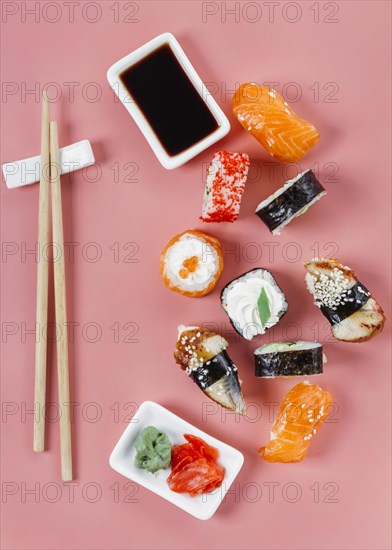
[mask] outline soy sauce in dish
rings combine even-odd
[[[168,44],[164,44],[160,47],[120,74],[120,79],[130,95],[140,109],[152,128],[168,155],[174,156],[184,151],[197,143],[215,131],[219,125],[203,99],[185,72]]]

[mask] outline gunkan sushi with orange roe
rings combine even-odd
[[[277,417],[272,429],[270,441],[265,447],[261,447],[258,451],[261,457],[268,462],[278,462],[289,463],[302,461],[306,455],[313,437],[328,415],[333,402],[333,396],[316,385],[312,385],[306,381],[296,385],[287,393],[280,406]]]
[[[219,240],[201,231],[195,230],[187,230],[171,239],[161,253],[160,266],[161,276],[165,284],[169,289],[189,297],[201,297],[212,291],[220,278],[223,268],[223,258],[221,246]]]

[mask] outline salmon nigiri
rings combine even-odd
[[[331,394],[323,390],[317,385],[312,385],[305,381],[294,386],[283,399],[275,422],[271,432],[271,439],[265,447],[261,447],[258,451],[261,457],[267,462],[299,462],[303,460],[307,453],[311,440],[328,415],[333,401]]]
[[[318,141],[320,136],[313,124],[297,116],[288,105],[282,96],[272,89],[260,86],[254,83],[244,83],[236,91],[232,100],[233,113],[244,128],[250,132],[272,156],[281,161],[288,162],[295,162],[301,159]]]

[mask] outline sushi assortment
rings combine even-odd
[[[242,126],[277,160],[285,162],[296,162],[303,158],[308,151],[319,141],[320,136],[313,124],[297,116],[288,105],[281,95],[273,89],[260,86],[254,83],[244,83],[236,91],[233,96],[232,103],[233,113]]]
[[[245,406],[242,394],[240,381],[238,377],[238,370],[226,351],[228,343],[221,335],[199,327],[188,327],[181,325],[178,329],[178,338],[174,355],[175,360],[188,375],[208,397],[223,407],[244,415]]]
[[[315,299],[315,304],[321,311],[330,323],[333,336],[338,340],[349,342],[365,342],[380,333],[384,327],[385,319],[384,313],[380,306],[363,284],[359,282],[351,268],[343,265],[334,259],[316,258],[304,265],[307,271],[305,279],[309,291]]]
[[[270,328],[278,323],[279,321],[287,311],[288,306],[283,292],[276,282],[272,274],[266,269],[259,268],[249,271],[226,285],[223,289],[221,295],[221,303],[223,308],[229,317],[231,323],[237,332],[243,337],[248,340],[252,340],[255,336],[263,334]]]
[[[359,282],[352,270],[333,259],[315,259],[306,263],[306,283],[315,303],[330,322],[333,337],[344,342],[365,342],[382,331],[385,321],[382,309],[363,284]],[[254,136],[272,156],[283,162],[297,162],[319,141],[319,134],[313,125],[297,116],[277,92],[251,83],[244,83],[236,91],[232,101],[234,114],[243,127]],[[197,326],[182,326],[178,327],[178,336],[174,356],[176,362],[209,398],[230,411],[247,415],[237,368],[227,353],[228,343],[221,335]],[[293,387],[283,399],[268,444],[258,450],[260,455],[266,462],[298,462],[304,459],[312,439],[328,414],[328,407],[332,402],[332,395],[305,380]],[[259,267],[246,272],[225,285],[221,292],[221,305],[235,330],[246,340],[250,341],[263,335],[278,323],[287,312],[288,304],[284,293],[269,270]],[[170,289],[187,296],[200,297],[212,291],[220,278],[223,268],[222,250],[218,239],[197,230],[189,230],[174,237],[163,250],[161,257],[161,276]],[[235,222],[239,216],[241,200],[245,187],[250,162],[247,154],[218,151],[209,166],[204,194],[201,222]],[[255,377],[261,379],[320,376],[327,359],[319,342],[294,341],[272,342],[256,347],[254,353]],[[311,169],[307,169],[289,181],[258,205],[255,212],[272,234],[280,235],[281,229],[300,216],[327,193]]]
[[[338,340],[349,342],[363,342],[381,333],[386,319],[380,306],[350,268],[333,259],[316,258],[306,263],[306,284],[316,304],[330,323],[333,336]],[[298,162],[319,140],[319,133],[313,124],[299,117],[276,91],[253,83],[243,83],[235,92],[232,101],[233,113],[242,126],[276,159],[283,162]],[[180,325],[174,353],[175,361],[207,397],[229,411],[246,415],[246,407],[237,368],[227,353],[228,341],[219,334],[201,327]],[[137,464],[152,472],[170,465],[172,469],[167,481],[171,490],[193,496],[207,493],[221,486],[226,469],[217,463],[218,452],[199,438],[184,433],[186,443],[172,447],[166,435],[150,427],[137,443]],[[293,387],[282,400],[268,443],[257,451],[265,462],[295,463],[306,457],[311,441],[328,416],[334,397],[320,386],[304,380]],[[224,264],[221,244],[217,238],[202,231],[191,229],[174,236],[163,249],[160,261],[161,278],[169,289],[188,297],[202,297],[213,291],[222,274]],[[221,305],[234,328],[244,339],[250,341],[262,335],[279,323],[288,310],[288,304],[284,293],[269,270],[259,267],[242,274],[225,285],[221,292]],[[207,223],[234,222],[238,219],[251,161],[247,154],[222,150],[215,153],[208,168],[200,221]],[[298,341],[267,342],[254,350],[255,378],[264,379],[322,376],[326,359],[321,342]],[[288,181],[258,205],[254,212],[275,236],[295,218],[302,215],[327,192],[310,168]]]
[[[203,200],[202,214],[200,218],[203,222],[235,222],[239,215],[242,194],[244,190],[250,163],[248,154],[233,153],[226,151],[219,151],[214,156],[208,170],[205,190]]]
[[[307,453],[312,439],[329,414],[333,399],[332,395],[322,389],[317,385],[312,385],[305,381],[294,386],[287,394],[281,404],[274,424],[271,433],[270,441],[258,451],[261,457],[268,462],[280,462],[289,463],[302,461]]]
[[[259,378],[270,378],[318,375],[323,373],[323,365],[326,360],[321,343],[298,341],[296,342],[277,342],[263,345],[254,351],[255,367],[255,376]]]
[[[326,194],[326,191],[317,179],[312,170],[308,170],[288,181],[278,190],[266,199],[261,202],[256,209],[255,213],[265,224],[272,234],[280,234],[281,229],[289,223],[295,218],[305,213],[308,209],[313,204]]]
[[[223,268],[223,257],[220,242],[216,238],[198,230],[188,230],[172,238],[161,253],[160,268],[161,276],[165,284],[169,289],[189,297],[201,297],[212,291],[220,278]]]

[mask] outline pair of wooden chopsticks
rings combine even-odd
[[[68,360],[66,298],[63,230],[59,156],[57,122],[50,122],[49,103],[46,91],[44,91],[42,101],[41,158],[38,234],[39,251],[48,246],[50,235],[50,219],[49,215],[51,190],[52,222],[52,234],[53,242],[61,253],[54,263],[54,281],[56,326],[59,327],[57,338],[58,389],[59,397],[61,462],[62,480],[67,481],[72,480],[72,458]],[[46,368],[47,353],[48,287],[49,265],[48,260],[40,253],[37,271],[37,311],[36,318],[39,335],[36,341],[35,374],[35,392],[34,401],[39,413],[34,424],[34,450],[38,452],[44,451],[45,445]]]

